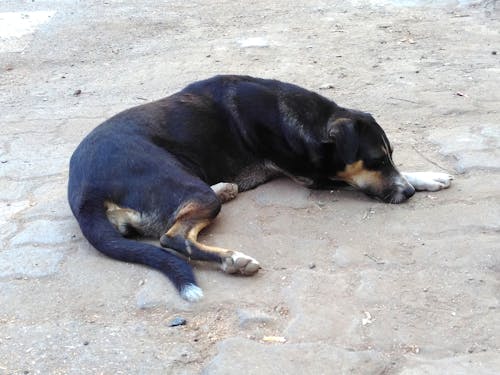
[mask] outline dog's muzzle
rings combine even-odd
[[[396,204],[402,203],[412,197],[415,193],[415,189],[400,173],[391,179],[392,181],[391,185],[385,190],[383,196],[381,197],[384,202]]]

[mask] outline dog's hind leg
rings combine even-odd
[[[255,259],[240,252],[235,251],[212,246],[208,246],[200,243],[197,238],[200,231],[210,224],[217,214],[220,207],[220,202],[213,193],[213,198],[217,199],[218,206],[206,199],[208,195],[202,200],[192,200],[184,204],[178,211],[175,217],[175,222],[165,234],[160,238],[160,244],[164,247],[173,249],[187,257],[194,260],[210,261],[219,263],[223,271],[229,273],[240,273],[246,275],[251,275],[256,273],[260,269],[260,265]]]

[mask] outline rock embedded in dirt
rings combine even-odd
[[[169,327],[173,327],[186,325],[187,321],[187,320],[181,317],[177,317],[175,318],[169,322]]]

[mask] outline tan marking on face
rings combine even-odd
[[[383,179],[382,175],[380,171],[373,171],[365,169],[363,161],[359,160],[351,164],[346,165],[344,171],[338,172],[337,176],[348,183],[362,189],[370,187],[370,188],[380,190],[383,186]]]

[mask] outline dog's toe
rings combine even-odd
[[[439,181],[444,187],[445,188],[449,187],[451,184],[452,179],[453,181],[453,176],[445,173],[436,173],[435,180]]]
[[[245,275],[252,275],[258,272],[258,271],[261,267],[259,263],[257,261],[253,260],[247,264],[241,272]]]
[[[222,270],[227,273],[233,274],[234,273],[240,273],[244,275],[252,275],[256,273],[261,268],[259,262],[253,258],[246,255],[240,252],[233,252],[231,255],[223,259],[221,266]]]
[[[422,184],[418,190],[423,190],[433,192],[441,190],[447,187],[441,182],[437,181],[429,181],[424,184]]]
[[[453,178],[454,177],[450,175],[445,173],[440,173],[434,172],[429,174],[428,179],[429,177],[429,185],[431,185],[434,189],[429,191],[435,191],[448,188],[451,184],[451,182]]]

